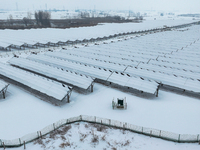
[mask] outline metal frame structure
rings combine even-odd
[[[9,85],[8,83],[7,85],[4,85],[6,86],[2,89],[1,89],[0,93],[2,93],[4,100],[5,98],[6,92]]]

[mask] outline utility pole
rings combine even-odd
[[[18,2],[16,2],[16,11],[18,11]]]

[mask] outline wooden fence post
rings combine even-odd
[[[70,103],[69,96],[68,94],[67,97],[67,102]]]
[[[143,132],[143,126],[142,128],[142,134]]]
[[[39,131],[37,131],[38,137],[39,138],[40,138]]]
[[[179,133],[178,142],[180,142],[180,135]]]
[[[5,150],[5,145],[3,141],[3,145],[4,149]]]
[[[161,129],[160,132],[159,137],[161,137]]]
[[[42,137],[41,130],[40,132],[39,130],[40,136],[41,139]]]
[[[199,135],[198,133],[197,138],[197,143],[198,141],[200,145]]]
[[[152,129],[150,132],[150,139],[152,135]]]
[[[19,137],[19,142],[21,146],[21,139]]]
[[[3,90],[3,99],[5,99],[5,92]]]
[[[23,142],[24,144],[24,149],[26,149],[25,141]]]
[[[93,92],[93,84],[91,84],[91,92]]]

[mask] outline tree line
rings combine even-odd
[[[51,20],[51,13],[46,11],[37,11],[34,13],[34,17],[36,18],[32,19],[32,13],[30,12],[28,12],[26,17],[25,17],[21,20],[17,21],[19,20],[14,20],[12,15],[10,14],[7,20],[7,23],[11,26],[13,26],[15,22],[16,24],[23,23],[27,28],[27,26],[31,26],[46,27],[51,27],[50,18]]]
[[[108,14],[104,14],[104,17],[100,17],[96,16],[93,14],[92,15],[88,12],[79,12],[78,17],[79,18],[61,19],[51,19],[51,12],[45,11],[39,10],[41,11],[35,11],[34,13],[28,12],[27,11],[27,16],[22,19],[13,19],[13,16],[10,14],[6,21],[4,20],[0,20],[0,29],[22,29],[41,28],[45,27],[62,28],[80,27],[89,26],[94,26],[98,24],[99,23],[115,23],[134,22],[139,22],[144,19],[143,18],[142,16],[137,17],[134,19],[128,19],[130,18],[125,19],[124,17],[118,16],[111,16]]]

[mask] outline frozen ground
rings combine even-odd
[[[75,149],[88,150],[92,149],[111,150],[128,150],[132,149],[147,150],[175,150],[195,150],[199,149],[199,144],[190,144],[178,143],[170,142],[159,139],[146,136],[138,134],[123,130],[110,128],[103,126],[93,124],[85,123],[75,123],[73,124],[64,126],[57,131],[50,134],[29,144],[26,144],[26,149],[31,150],[43,150],[66,149],[70,150]],[[14,150],[21,150],[25,148],[23,146],[18,148],[14,148]]]
[[[61,107],[52,105],[37,98],[21,89],[12,85],[8,89],[6,99],[0,101],[0,112],[2,121],[0,123],[0,131],[1,135],[0,139],[11,139],[18,138],[28,133],[37,131],[52,123],[64,118],[68,118],[80,115],[90,115],[122,121],[141,126],[185,134],[200,134],[200,122],[199,118],[200,110],[200,100],[160,90],[159,97],[150,99],[139,97],[129,93],[125,93],[115,89],[99,84],[95,84],[94,89],[94,93],[92,93],[85,95],[73,92],[71,96],[71,102]],[[126,97],[128,105],[128,110],[114,110],[111,108],[111,104],[113,97]]]
[[[141,23],[112,23],[98,24],[97,26],[89,27],[74,28],[66,29],[55,29],[51,28],[43,29],[19,30],[0,30],[0,46],[3,47],[7,47],[12,44],[17,45],[19,46],[24,44],[25,43],[33,45],[39,42],[40,43],[46,44],[49,42],[56,43],[60,41],[61,41],[65,42],[69,40],[74,41],[78,39],[79,40],[88,39],[107,36],[126,32],[146,30],[157,28],[163,28],[164,25],[169,26],[173,26],[190,23],[197,21],[195,20],[194,20],[186,18],[181,19],[181,18],[174,20],[170,18],[166,18],[157,20],[153,20],[152,18],[148,20],[145,20]]]
[[[89,115],[112,119],[130,123],[136,125],[152,128],[183,134],[193,134],[195,135],[200,134],[200,121],[199,117],[200,111],[200,99],[189,97],[183,95],[161,90],[159,92],[159,97],[148,98],[144,97],[139,97],[136,95],[120,91],[116,89],[98,84],[94,84],[94,93],[84,94],[73,92],[70,98],[71,102],[63,106],[54,106],[41,100],[22,89],[13,85],[10,85],[7,92],[5,100],[1,98],[0,101],[0,112],[1,116],[0,127],[0,139],[13,139],[18,138],[28,133],[37,131],[52,123],[64,118],[68,118],[80,115]],[[143,150],[148,149],[156,150],[157,149],[182,149],[195,150],[199,148],[199,145],[195,144],[179,144],[132,133],[128,133],[123,139],[132,140],[130,145],[120,149],[139,149]],[[114,96],[115,98],[122,97],[126,97],[128,104],[128,110],[113,110],[111,107],[111,103]],[[72,141],[78,145],[77,149],[93,149],[90,140],[91,136],[90,135],[84,144],[79,141],[79,137],[74,136]],[[121,137],[121,131],[109,130],[109,138],[114,138],[118,141],[117,137]],[[44,149],[41,145],[27,144],[27,149]],[[101,149],[109,145],[105,142],[100,141],[96,148],[97,149]],[[54,145],[57,149],[63,140],[59,139],[55,141],[55,145],[50,143],[48,146]],[[115,28],[112,32],[121,31],[122,24],[120,25],[117,24]],[[73,125],[73,130],[70,132],[78,133],[78,126]],[[81,124],[80,128],[83,133],[88,131],[87,129],[83,129],[84,124]],[[131,29],[131,24],[126,24],[125,31]],[[113,26],[109,23],[106,30],[108,31]],[[4,58],[0,60],[2,62],[9,60],[9,58]],[[141,29],[145,29],[146,23]],[[139,29],[140,24],[137,24],[137,28]],[[164,21],[159,25],[163,26]],[[149,22],[150,27],[152,23],[154,22]],[[24,149],[22,147],[15,149]],[[172,21],[170,23],[178,23]],[[111,145],[108,149],[112,149]],[[184,23],[180,21],[179,24]],[[80,35],[74,34],[78,37]],[[98,133],[100,138],[102,136]]]

